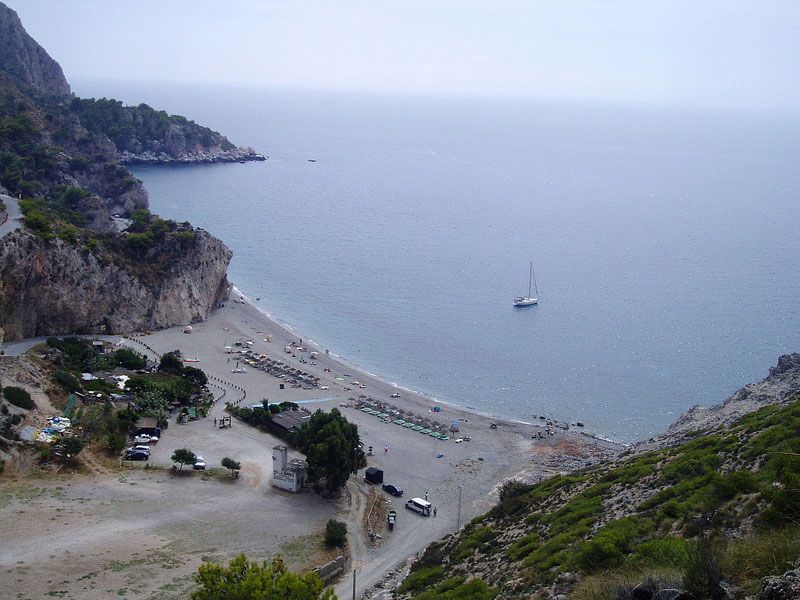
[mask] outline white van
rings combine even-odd
[[[421,498],[412,498],[405,503],[406,508],[410,509],[424,516],[430,516],[431,512],[431,503]]]

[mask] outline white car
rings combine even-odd
[[[321,387],[320,385],[320,390],[326,390],[330,389],[329,386],[323,385]]]
[[[145,434],[141,434],[134,437],[134,444],[147,444],[154,443],[158,442],[159,438],[154,436],[152,436]]]
[[[203,457],[199,455],[196,455],[196,459],[194,464],[193,466],[194,470],[205,470],[206,466],[206,465],[205,461]]]

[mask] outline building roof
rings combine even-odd
[[[287,430],[298,429],[305,423],[309,421],[311,417],[311,413],[304,409],[285,411],[273,415],[273,423]]]

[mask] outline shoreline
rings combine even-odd
[[[228,301],[247,306],[258,312],[261,316],[271,322],[274,326],[282,329],[289,335],[293,335],[305,345],[311,345],[343,365],[385,385],[393,387],[400,391],[428,401],[433,405],[447,406],[452,410],[468,413],[487,419],[531,427],[542,427],[537,415],[532,415],[533,419],[529,420],[497,414],[470,406],[463,405],[447,400],[443,400],[430,393],[412,388],[392,381],[380,374],[369,371],[364,367],[321,345],[317,342],[310,338],[305,338],[293,325],[282,320],[272,312],[256,305],[252,298],[234,284],[231,284],[231,293]],[[625,448],[633,446],[641,441],[629,442],[621,441],[582,429],[573,427],[573,425],[545,415],[544,420],[558,427],[566,426],[568,431],[602,443],[611,444]]]

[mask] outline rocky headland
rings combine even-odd
[[[221,241],[187,223],[163,220],[149,213],[147,192],[122,162],[178,163],[221,162],[264,159],[250,148],[238,148],[220,134],[191,121],[144,105],[129,108],[114,100],[81,99],[72,95],[60,66],[27,34],[15,12],[0,2],[0,189],[17,199],[24,227],[18,230],[7,227],[0,238],[0,322],[7,341],[29,336],[84,332],[124,332],[201,321],[228,292],[226,272],[232,253]]]

